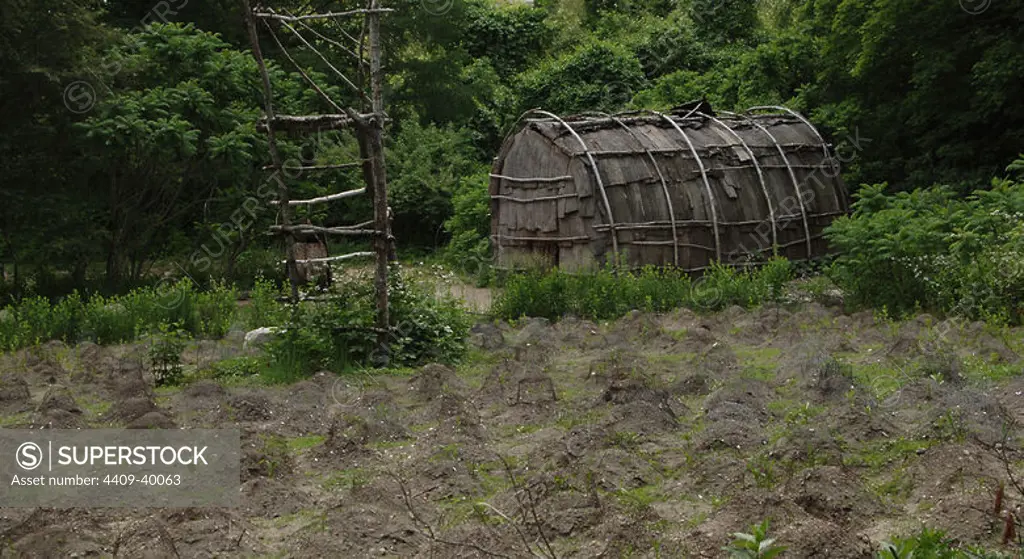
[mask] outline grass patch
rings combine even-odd
[[[916,457],[918,453],[938,444],[938,441],[923,439],[910,439],[902,437],[897,438],[871,441],[858,450],[844,455],[844,465],[849,466],[859,466],[868,468],[874,472],[878,472],[891,467],[897,463],[903,463]]]
[[[738,270],[717,263],[696,282],[687,275],[676,271],[647,267],[635,273],[619,272],[610,267],[588,274],[570,274],[558,269],[544,272],[535,271],[511,277],[493,306],[496,315],[507,319],[534,316],[556,320],[567,314],[595,320],[619,318],[634,309],[649,312],[664,312],[684,306],[698,311],[715,311],[734,305],[752,307],[767,301],[780,300],[784,283],[792,277],[791,265],[786,259],[773,259],[760,268],[751,270]]]
[[[615,492],[615,497],[619,504],[625,508],[630,515],[638,516],[644,513],[654,503],[665,499],[658,486],[654,485],[645,485],[632,489],[620,489]]]
[[[1017,377],[1021,375],[1021,368],[1019,364],[996,363],[992,360],[979,357],[968,357],[964,359],[964,366],[963,371],[966,378],[973,381],[982,381],[999,382],[1008,380]]]
[[[321,483],[321,487],[328,491],[351,490],[365,486],[371,481],[372,477],[370,472],[363,468],[348,468],[350,469],[339,470],[325,476]]]
[[[306,436],[296,437],[287,440],[287,447],[290,453],[299,453],[321,445],[325,442],[326,437],[321,435],[310,435]]]
[[[853,378],[857,383],[866,388],[877,400],[882,401],[897,393],[910,378],[906,372],[901,367],[881,362],[873,362],[861,364],[853,364],[852,369]]]

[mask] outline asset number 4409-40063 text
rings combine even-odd
[[[106,485],[132,485],[136,483],[144,485],[167,486],[177,486],[181,484],[181,476],[177,474],[171,475],[154,474],[139,476],[128,474],[122,474],[120,475],[109,475],[105,476],[102,483]]]

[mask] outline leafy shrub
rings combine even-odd
[[[453,299],[439,296],[425,288],[405,282],[400,268],[395,264],[390,275],[390,314],[393,328],[386,348],[378,348],[375,328],[376,312],[374,291],[372,283],[348,282],[334,287],[332,293],[335,299],[328,303],[304,302],[290,309],[292,314],[282,333],[266,346],[272,360],[268,370],[269,380],[290,381],[323,369],[342,371],[361,366],[385,364],[396,366],[414,365],[430,361],[453,362],[462,357],[470,324],[467,315]]]
[[[734,539],[727,547],[723,548],[733,559],[770,559],[781,554],[786,548],[782,546],[775,545],[775,539],[768,537],[769,520],[765,519],[761,524],[752,525],[750,533],[737,532],[732,534]]]
[[[695,280],[677,271],[647,267],[635,273],[617,272],[610,266],[596,272],[584,274],[570,274],[557,269],[546,272],[534,271],[510,277],[504,291],[494,303],[495,313],[510,320],[524,316],[536,316],[557,319],[567,314],[594,319],[613,319],[635,309],[650,312],[662,312],[685,306],[700,311],[714,311],[733,305],[748,307],[780,299],[783,285],[792,275],[790,263],[784,259],[773,259],[758,269],[740,270],[715,263],[706,274]]]
[[[254,282],[254,286],[250,294],[249,305],[245,307],[244,318],[246,326],[252,329],[283,324],[288,318],[286,307],[280,304],[277,299],[282,292],[276,283],[258,275]]]
[[[155,377],[157,386],[170,386],[180,384],[183,376],[183,368],[181,360],[181,355],[185,348],[189,339],[189,335],[178,327],[179,325],[169,325],[165,323],[159,326],[159,333],[155,335],[149,350],[150,361]]]
[[[991,191],[978,190],[966,199],[959,198],[951,188],[939,187],[885,195],[885,184],[864,187],[856,196],[851,216],[838,219],[827,231],[828,239],[839,254],[830,271],[831,278],[847,293],[849,301],[856,306],[884,308],[899,315],[919,308],[1020,325],[1024,312],[1024,183],[1007,180],[994,180]]]
[[[546,61],[519,75],[518,80],[521,84],[520,106],[522,110],[540,107],[558,114],[568,114],[591,110],[615,111],[622,108],[645,83],[645,79],[640,61],[628,50],[616,44],[604,42],[588,42],[574,51]]]
[[[443,224],[446,230],[452,237],[445,250],[444,257],[447,263],[463,273],[476,277],[478,285],[483,286],[488,284],[492,278],[490,233],[491,229],[491,211],[487,174],[481,174],[463,184],[456,192],[452,200],[454,208],[453,215]]]
[[[41,297],[26,298],[16,305],[9,305],[0,312],[0,351],[11,351],[48,340],[61,340],[70,343],[88,339],[104,345],[131,341],[146,333],[158,331],[161,324],[175,324],[191,336],[216,338],[225,335],[236,314],[236,291],[222,284],[215,284],[205,292],[197,292],[190,281],[184,280],[174,284],[136,289],[122,296],[107,297],[97,294],[85,301],[76,291],[54,304]]]
[[[432,245],[441,232],[443,224],[452,214],[452,196],[468,178],[478,172],[478,165],[470,156],[470,135],[464,130],[431,126],[420,126],[414,120],[403,124],[394,141],[394,146],[388,152],[389,201],[395,213],[395,234],[397,238],[414,239],[418,243]]]

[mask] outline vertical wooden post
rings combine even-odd
[[[376,254],[376,266],[375,283],[378,332],[377,336],[378,348],[389,362],[388,347],[390,332],[388,278],[392,239],[387,199],[387,189],[383,141],[383,129],[384,117],[382,91],[382,60],[380,34],[380,13],[376,11],[379,6],[377,0],[371,0],[370,6],[371,10],[367,15],[370,58],[371,112],[372,116],[365,130],[366,144],[371,166],[375,229],[377,233],[374,239],[374,246]]]
[[[275,112],[273,107],[272,86],[260,45],[255,18],[249,0],[241,0],[244,15],[253,53],[262,77],[267,123],[268,142],[274,176],[278,182],[278,202],[281,214],[281,224],[286,228],[291,225],[291,210],[289,204],[289,193],[283,170],[283,162],[277,145],[274,127]],[[298,301],[298,282],[297,268],[295,260],[295,240],[290,230],[286,229],[285,237],[286,247],[286,269],[290,284],[292,302]]]

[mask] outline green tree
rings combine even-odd
[[[228,229],[243,226],[230,209],[210,216],[209,209],[229,193],[232,200],[257,187],[265,151],[263,136],[254,130],[261,106],[255,63],[249,54],[233,50],[216,36],[196,30],[192,25],[155,24],[106,55],[118,71],[107,76],[112,94],[102,99],[88,118],[78,124],[88,175],[88,192],[102,216],[107,279],[113,285],[140,280],[148,263],[164,253],[168,239],[200,221],[226,222]],[[197,258],[221,259],[231,239],[215,235],[216,246],[208,245]],[[282,85],[280,105],[288,111],[288,92],[297,90]],[[275,70],[276,82],[286,82],[287,76]],[[263,196],[263,206],[271,196]]]
[[[1024,73],[1024,4],[1018,0],[984,3],[989,8],[973,15],[956,4],[920,0],[818,0],[806,4],[803,14],[805,33],[816,35],[821,45],[817,77],[801,95],[800,105],[811,112],[813,119],[836,131],[855,132],[872,140],[860,157],[859,172],[851,178],[859,182],[888,181],[898,187],[955,181],[980,182],[1000,173],[1004,165],[1016,155],[1024,141],[1024,82],[1018,78]]]
[[[548,59],[520,76],[520,109],[541,108],[560,114],[568,114],[595,110],[612,111],[621,109],[646,82],[639,60],[628,50],[618,45],[605,42],[592,42],[557,58]]]
[[[94,2],[82,0],[0,0],[0,121],[4,124],[0,138],[0,158],[5,164],[0,179],[0,266],[14,265],[4,271],[21,281],[25,265],[52,265],[71,270],[75,278],[84,278],[94,239],[89,209],[78,203],[76,148],[70,138],[70,127],[78,115],[70,109],[88,108],[94,102],[99,84],[80,81],[93,56],[93,50],[113,40],[113,35],[98,22]]]

